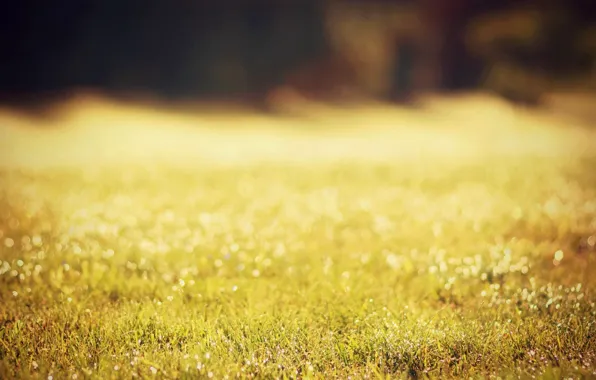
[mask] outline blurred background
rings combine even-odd
[[[484,89],[522,104],[540,104],[545,94],[563,89],[571,89],[591,93],[596,89],[596,8],[591,0],[346,0],[211,1],[115,0],[60,1],[23,0],[4,3],[0,12],[0,103],[31,108],[70,96],[78,91],[94,91],[112,97],[146,97],[163,101],[195,101],[210,100],[242,103],[264,110],[272,110],[277,102],[298,98],[340,103],[374,99],[408,104],[420,94]]]

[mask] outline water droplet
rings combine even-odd
[[[400,258],[396,255],[392,253],[386,257],[386,261],[388,265],[392,268],[398,270],[401,265]]]
[[[41,247],[42,245],[42,240],[41,236],[36,235],[31,238],[31,242],[34,246],[38,247]]]

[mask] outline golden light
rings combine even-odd
[[[333,160],[362,160],[369,161],[468,159],[491,156],[526,154],[549,155],[565,153],[574,154],[594,150],[594,132],[564,118],[516,108],[487,96],[473,95],[456,98],[427,98],[423,109],[402,109],[383,104],[375,104],[341,109],[305,103],[299,106],[303,116],[287,117],[264,115],[226,108],[210,111],[204,108],[177,110],[158,105],[123,103],[104,98],[85,95],[57,107],[53,117],[42,120],[31,118],[7,109],[0,113],[0,164],[32,167],[114,164],[132,162],[156,163],[165,162],[187,165],[208,164],[242,165],[263,161],[312,163]]]

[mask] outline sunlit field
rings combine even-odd
[[[44,121],[5,111],[0,120],[0,378],[82,379],[87,378],[421,378],[588,378],[596,375],[596,131],[570,119],[513,108],[489,98],[429,101],[423,109],[395,109],[378,104],[343,110],[303,105],[309,112],[283,117],[220,110],[187,112],[106,102],[81,98]]]

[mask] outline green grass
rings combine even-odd
[[[237,378],[279,378],[490,377],[554,378],[596,376],[596,158],[533,156],[478,158],[478,159],[378,162],[264,163],[239,167],[113,166],[100,169],[2,170],[0,180],[0,377],[67,378]]]

